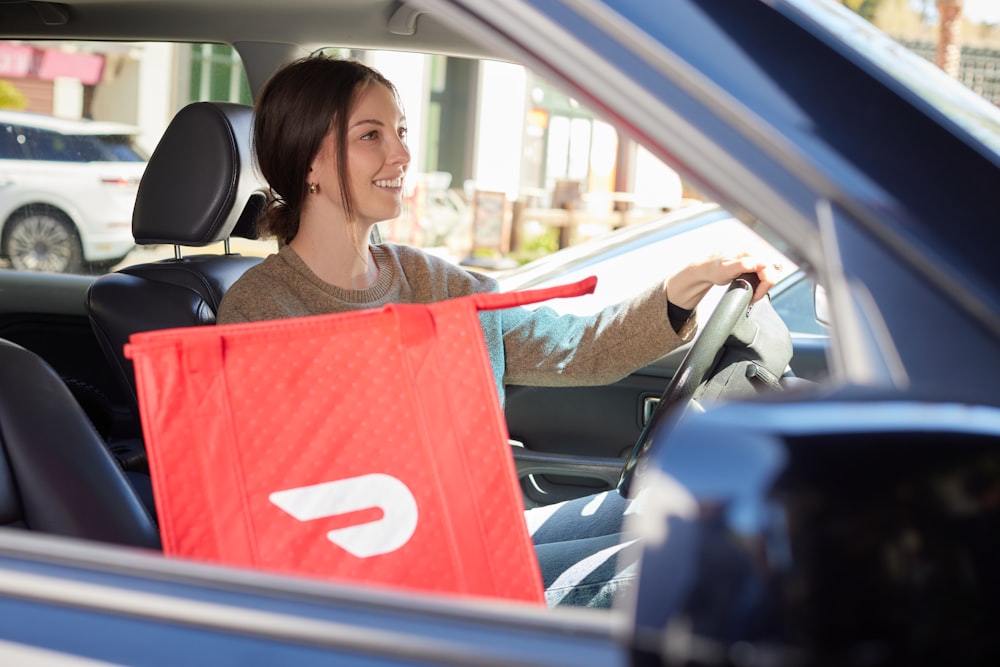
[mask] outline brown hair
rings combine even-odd
[[[372,83],[382,84],[398,97],[397,89],[378,71],[359,62],[320,55],[313,55],[292,62],[275,72],[263,87],[256,102],[253,126],[253,148],[258,169],[270,187],[271,198],[258,223],[258,229],[262,237],[275,236],[282,243],[289,243],[298,232],[301,210],[308,193],[307,181],[310,167],[328,131],[335,131],[339,183],[343,204],[349,220],[353,220],[353,202],[350,196],[345,141],[350,110],[360,90]]]

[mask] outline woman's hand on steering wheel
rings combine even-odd
[[[765,296],[778,280],[782,267],[761,256],[745,251],[712,255],[700,261],[690,264],[667,280],[667,294],[669,301],[681,308],[692,310],[713,286],[728,284],[743,274],[755,274],[759,281],[752,296],[751,303],[755,303]]]

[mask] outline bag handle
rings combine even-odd
[[[573,297],[593,293],[597,282],[596,276],[590,276],[576,282],[544,288],[495,293],[482,293],[471,296],[477,310],[494,310],[521,306],[551,299]]]

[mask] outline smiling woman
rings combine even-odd
[[[374,224],[398,217],[402,210],[402,178],[409,164],[405,120],[395,87],[375,70],[356,62],[314,55],[285,68],[281,77],[273,77],[260,95],[255,116],[253,145],[257,164],[275,196],[258,225],[263,236],[275,236],[281,244],[291,246],[324,281],[348,289],[366,289],[376,281],[378,270],[367,245]]]
[[[256,104],[254,144],[258,165],[271,186],[273,200],[263,219],[262,230],[279,235],[280,251],[246,272],[226,293],[219,308],[219,324],[336,313],[397,303],[427,303],[499,289],[495,281],[403,245],[369,243],[374,224],[399,214],[401,205],[399,182],[409,165],[405,121],[395,87],[373,69],[358,62],[317,55],[298,60],[279,70],[265,85]],[[504,309],[481,314],[483,330],[501,405],[508,383],[546,386],[600,385],[617,381],[680,345],[693,332],[692,312],[711,287],[728,283],[744,273],[755,276],[754,302],[763,298],[776,279],[775,264],[749,252],[719,253],[713,248],[700,259],[694,254],[674,274],[629,300],[587,317],[557,316],[551,310]],[[625,557],[621,523],[630,503],[614,492],[584,501],[593,505],[589,514],[546,511],[535,536],[549,602],[606,607],[635,580],[635,565]],[[587,577],[574,576],[583,561],[587,562]]]

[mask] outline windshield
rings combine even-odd
[[[1000,109],[924,58],[894,40],[855,13],[837,3],[812,0],[785,0],[790,4],[873,62],[898,83],[946,116],[995,152],[1000,154]]]
[[[148,156],[134,143],[132,137],[125,135],[106,135],[91,137],[93,150],[92,161],[117,161],[140,162],[147,160]]]
[[[8,124],[0,129],[0,156],[9,159],[33,160],[63,162],[142,162],[147,159],[145,155],[135,144],[132,137],[128,135],[63,134],[58,132],[38,128]]]

